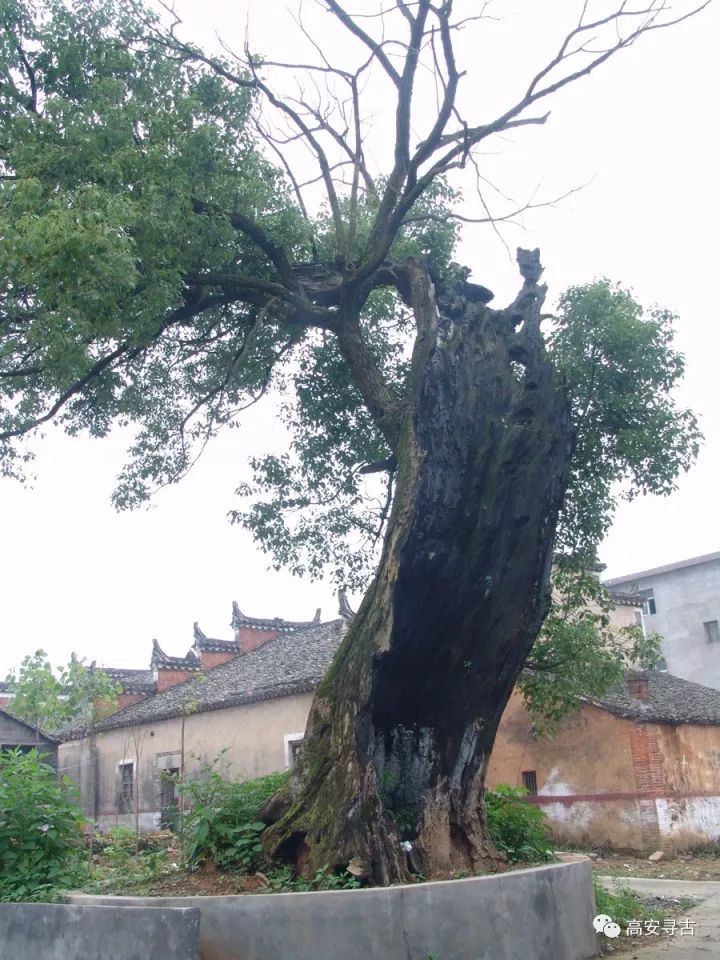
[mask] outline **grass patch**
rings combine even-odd
[[[662,920],[668,914],[657,907],[650,906],[642,897],[627,887],[620,887],[611,892],[607,890],[596,881],[594,887],[596,910],[596,914],[605,914],[611,916],[622,928],[626,928],[631,920]]]

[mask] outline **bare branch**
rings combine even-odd
[[[357,24],[357,16],[350,16],[336,0],[323,0],[328,9],[342,22],[344,26],[366,46],[381,65],[396,87],[400,87],[401,77],[384,52],[382,44],[377,42]]]

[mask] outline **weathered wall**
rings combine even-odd
[[[663,778],[669,789],[656,802],[656,806],[660,832],[678,850],[720,842],[720,728],[716,726],[684,726],[665,726],[657,727]]]
[[[88,739],[82,741],[71,741],[60,745],[58,752],[58,771],[60,775],[66,775],[77,784],[80,794],[82,809],[86,816],[92,819],[96,818],[98,801],[97,792],[96,763],[96,754]]]
[[[244,780],[285,769],[286,761],[285,736],[304,731],[312,697],[309,693],[189,715],[185,719],[185,767],[188,778],[200,775],[203,767],[220,758],[216,769],[233,779]],[[102,830],[117,825],[134,826],[134,813],[119,813],[118,808],[118,765],[123,762],[137,762],[139,769],[139,809],[141,830],[150,830],[158,827],[160,807],[160,770],[179,767],[182,739],[182,718],[173,718],[133,728],[123,728],[97,734],[98,777],[96,818]],[[85,806],[90,813],[91,767],[89,749],[86,742],[70,742],[60,747],[60,768],[80,784]]]
[[[536,771],[538,795],[531,800],[546,813],[557,839],[588,845],[644,850],[662,845],[666,850],[680,850],[720,842],[720,726],[641,724],[588,705],[565,720],[556,736],[548,740],[535,738],[520,696],[514,693],[503,717],[488,771],[488,786],[504,783],[521,787],[523,771]]]
[[[589,861],[562,864],[463,880],[348,891],[227,897],[161,898],[151,901],[161,907],[192,904],[200,907],[202,960],[347,960],[370,958],[386,960],[427,960],[428,956],[449,957],[453,960],[519,960],[588,960],[598,954],[592,919],[595,912]],[[101,898],[73,895],[73,903],[148,903],[138,898]]]
[[[133,960],[199,960],[200,910],[180,904],[181,909],[166,910],[143,906],[121,909],[117,907],[49,904],[3,903],[0,907],[0,957],[4,960]]]
[[[521,695],[515,691],[504,713],[487,775],[490,782],[520,784],[522,771],[536,769],[539,794],[547,795],[588,794],[615,792],[626,789],[632,777],[632,757],[627,738],[628,722],[590,705],[568,716],[563,722],[557,735],[551,738],[538,738],[533,733],[530,720]]]
[[[558,838],[580,844],[617,846],[640,849],[644,847],[628,732],[628,722],[589,705],[566,719],[554,738],[537,738],[534,734],[520,694],[514,693],[503,716],[488,770],[488,787],[502,783],[522,787],[522,772],[536,770],[538,797],[534,800],[545,812]]]

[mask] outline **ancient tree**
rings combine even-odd
[[[462,97],[473,76],[459,60],[462,38],[485,27],[486,4],[402,0],[355,15],[335,0],[318,0],[296,30],[310,51],[306,62],[285,63],[225,44],[222,56],[209,55],[188,42],[171,10],[103,0],[25,4],[1,0],[0,155],[2,166],[1,450],[5,472],[20,474],[28,454],[21,442],[51,420],[101,436],[116,423],[136,423],[139,431],[115,498],[124,507],[183,475],[211,436],[270,391],[284,395],[283,415],[295,438],[287,456],[256,460],[255,503],[238,516],[281,564],[315,575],[328,570],[356,586],[368,572],[373,543],[383,544],[372,582],[314,702],[298,775],[269,811],[266,850],[308,869],[349,863],[378,882],[475,868],[495,857],[484,827],[481,785],[498,722],[548,611],[553,551],[568,565],[590,557],[611,516],[615,480],[625,480],[633,491],[665,491],[694,455],[698,436],[693,416],[677,409],[667,391],[682,373],[682,359],[671,348],[670,317],[658,310],[646,317],[628,295],[604,282],[567,293],[549,334],[542,331],[544,291],[539,251],[518,250],[520,292],[505,308],[490,307],[492,293],[451,260],[457,224],[463,220],[452,186],[453,171],[474,167],[482,184],[480,146],[500,134],[548,122],[547,100],[644,37],[697,13],[706,4],[673,11],[664,0],[582,4],[548,60],[497,115],[485,117],[481,98]],[[369,161],[391,142],[386,169]],[[513,214],[486,209],[487,221]]]

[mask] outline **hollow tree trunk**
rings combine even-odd
[[[475,869],[497,856],[486,833],[482,800],[483,776],[502,712],[547,610],[552,546],[571,445],[566,403],[543,346],[538,322],[545,289],[536,283],[541,271],[536,252],[520,259],[525,284],[514,305],[502,311],[488,309],[484,289],[461,281],[436,289],[419,263],[404,266],[404,294],[414,309],[418,328],[410,398],[400,431],[396,494],[378,574],[315,697],[308,724],[299,771],[276,811],[277,820],[265,835],[266,852],[296,861],[307,874],[324,865],[355,868],[381,884],[407,878],[411,867],[400,840],[412,840],[412,867],[428,877]]]

